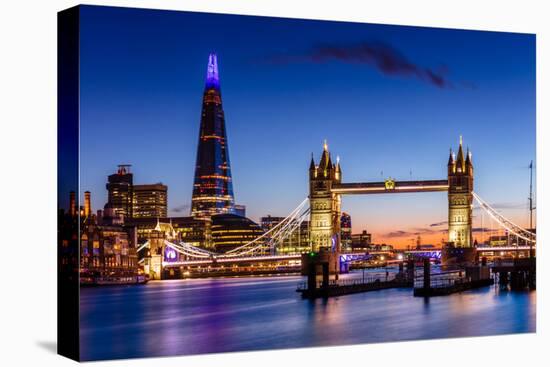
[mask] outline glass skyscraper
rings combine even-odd
[[[209,217],[216,214],[234,213],[234,200],[224,113],[222,105],[217,58],[216,54],[209,54],[206,79],[202,108],[193,191],[191,211],[191,215],[195,217]]]

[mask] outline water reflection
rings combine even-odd
[[[491,287],[450,296],[427,299],[412,297],[412,290],[394,289],[350,295],[328,299],[302,300],[294,290],[301,277],[252,278],[234,278],[151,282],[145,286],[94,288],[81,289],[81,353],[83,359],[100,359],[123,358],[298,347],[336,345],[360,343],[529,332],[535,331],[536,292],[510,292]]]

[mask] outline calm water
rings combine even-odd
[[[493,287],[425,300],[413,297],[411,289],[394,289],[343,296],[326,300],[319,299],[314,301],[302,300],[295,290],[302,278],[297,276],[269,278],[254,277],[242,278],[205,279],[151,282],[144,286],[85,288],[81,290],[81,357],[86,360],[156,356],[301,347],[322,346],[452,337],[473,336],[531,332],[535,331],[536,292],[514,292],[500,291]]]

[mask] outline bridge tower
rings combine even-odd
[[[150,275],[151,279],[159,280],[162,279],[163,268],[162,264],[164,253],[165,247],[164,243],[165,237],[165,232],[161,228],[158,218],[156,227],[152,230],[149,237],[150,247],[150,257],[146,261],[146,270]]]
[[[339,161],[334,165],[325,140],[319,165],[316,165],[312,155],[309,169],[310,209],[310,239],[312,247],[312,251],[317,252],[321,251],[340,252],[340,227],[341,205],[341,195],[332,192],[332,186],[336,183],[341,183],[342,174]]]
[[[448,242],[456,248],[469,248],[473,247],[472,232],[472,215],[474,171],[471,153],[468,149],[465,157],[463,151],[461,135],[458,152],[456,158],[451,148],[448,164],[448,180],[449,184],[448,193],[448,202],[449,206],[448,213]]]

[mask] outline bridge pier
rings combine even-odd
[[[504,286],[508,284],[508,272],[498,272],[499,276],[499,285]]]
[[[536,275],[534,264],[536,260],[527,258],[528,259],[515,259],[512,261],[497,261],[492,266],[492,272],[499,275],[499,285],[506,286],[509,284],[512,290],[519,290],[528,288],[531,289],[536,289],[535,279]]]
[[[452,245],[448,244],[443,247],[441,251],[441,261],[442,265],[463,265],[474,264],[478,262],[477,260],[478,258],[477,249],[473,247],[456,247]]]
[[[425,258],[423,262],[423,288],[426,293],[428,293],[431,288],[431,266],[430,261],[429,259]]]
[[[308,270],[306,274],[308,278],[307,283],[307,289],[316,289],[317,285],[317,273],[316,264],[312,263],[311,262],[308,266]]]
[[[319,273],[322,273],[321,292],[328,291],[329,285],[330,274],[329,273],[329,263],[325,261],[312,261],[307,264],[307,284],[308,290],[311,294],[315,294],[317,291],[317,278]]]
[[[408,261],[407,259],[407,279],[410,281],[414,282],[415,270],[415,263],[413,259],[409,259]]]
[[[301,275],[309,275],[313,270],[315,273],[315,275],[319,275],[323,274],[325,265],[327,274],[338,276],[340,268],[339,257],[340,259],[339,253],[321,249],[319,252],[312,252],[305,254],[301,254]]]

